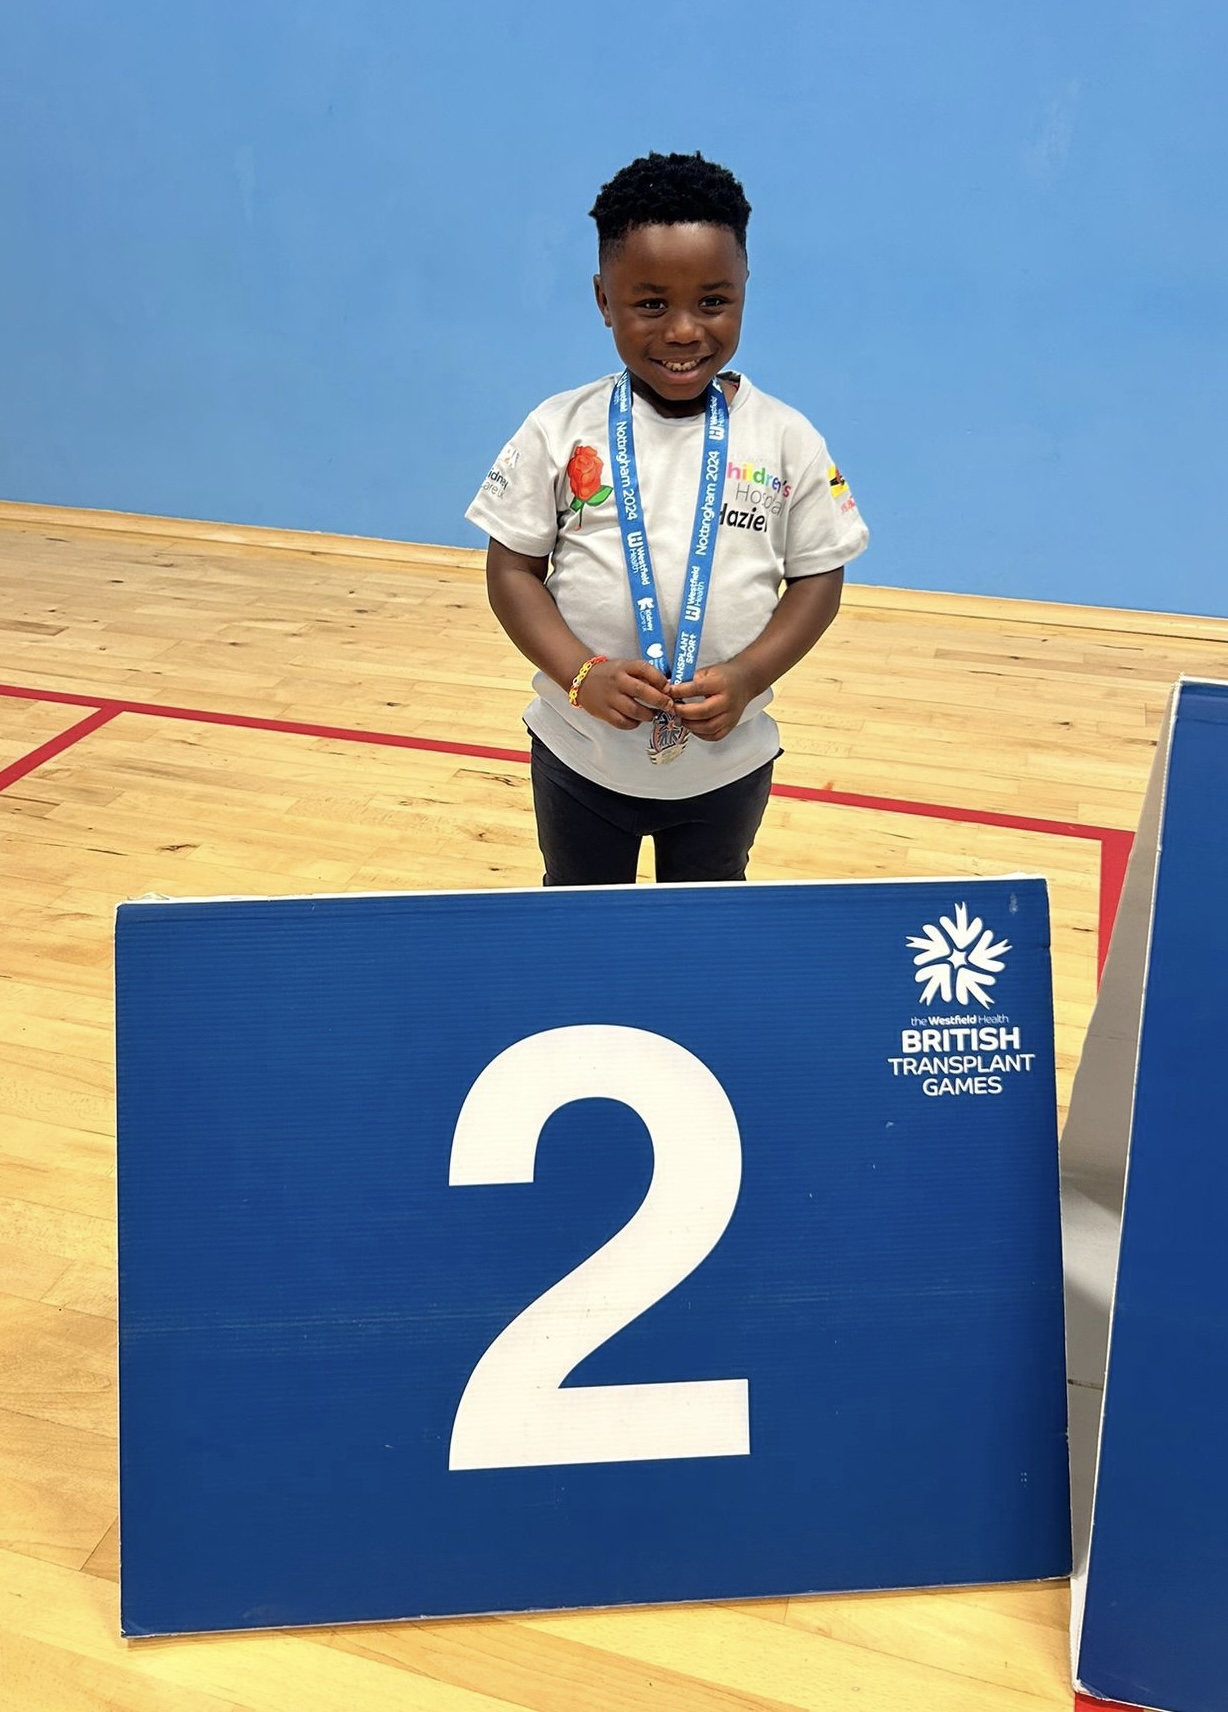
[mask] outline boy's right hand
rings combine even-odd
[[[667,679],[661,672],[641,659],[610,659],[592,667],[586,675],[578,691],[577,704],[586,712],[622,730],[633,730],[637,725],[650,721],[657,711],[671,711],[673,704],[666,692]]]

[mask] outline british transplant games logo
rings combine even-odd
[[[920,934],[908,937],[921,1006],[931,1007],[928,1015],[911,1017],[911,1026],[901,1030],[899,1054],[887,1058],[894,1078],[915,1078],[926,1097],[1002,1095],[1011,1076],[1030,1073],[1037,1054],[1023,1050],[1021,1031],[1003,1011],[988,1014],[996,1001],[993,990],[1013,946],[961,903],[949,914],[923,925]],[[957,1007],[953,1013],[939,1014],[932,1006]]]
[[[962,903],[955,908],[954,917],[940,916],[939,925],[925,924],[920,937],[909,937],[908,946],[915,949],[916,981],[925,985],[920,1002],[929,1006],[937,996],[946,1004],[967,1005],[972,999],[988,1010],[992,1003],[986,989],[993,986],[1004,965],[1004,956],[1012,948],[1007,940],[996,941],[979,916],[970,921],[966,904]]]

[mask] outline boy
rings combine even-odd
[[[515,644],[538,668],[525,720],[531,734],[534,802],[547,886],[634,882],[642,837],[653,837],[657,881],[743,880],[779,750],[777,726],[766,712],[775,680],[810,651],[837,614],[845,564],[865,549],[867,530],[822,438],[806,419],[727,368],[739,341],[748,269],[744,242],[750,207],[736,178],[700,156],[650,154],[623,169],[602,189],[592,210],[600,239],[596,300],[626,370],[542,403],[505,448],[466,515],[488,533],[487,584],[492,609]]]

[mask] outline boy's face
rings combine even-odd
[[[594,281],[597,303],[636,390],[667,415],[691,414],[702,410],[708,383],[730,362],[739,342],[748,269],[745,255],[730,230],[705,223],[635,227],[606,259]]]

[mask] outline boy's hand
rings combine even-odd
[[[667,689],[667,681],[661,672],[641,659],[610,659],[592,667],[586,675],[578,693],[578,705],[586,712],[622,730],[633,730],[637,725],[650,721],[657,710],[668,710],[672,705]]]
[[[669,693],[684,724],[696,736],[707,741],[717,741],[728,735],[738,723],[746,707],[756,692],[746,669],[731,661],[698,669],[690,681],[670,686]]]

